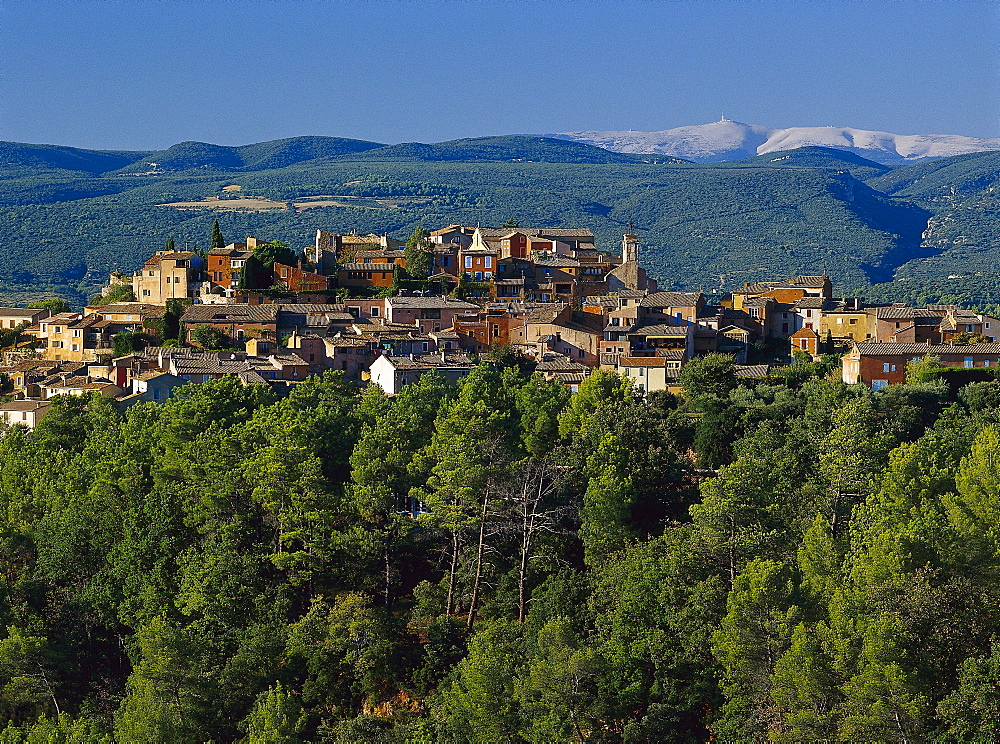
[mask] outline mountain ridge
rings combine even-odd
[[[809,146],[829,147],[849,151],[885,165],[896,165],[983,151],[1000,150],[1000,138],[984,138],[959,135],[904,135],[845,127],[793,127],[781,129],[723,119],[709,124],[686,126],[654,132],[632,131],[583,131],[548,134],[543,136],[585,143],[622,153],[667,155],[703,163],[727,161]]]

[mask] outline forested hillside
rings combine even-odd
[[[309,243],[316,229],[388,232],[402,238],[418,225],[500,224],[513,217],[524,225],[582,226],[594,230],[603,249],[616,250],[624,226],[632,220],[644,241],[643,263],[663,286],[680,289],[727,289],[749,280],[800,273],[829,273],[847,292],[894,279],[931,282],[931,293],[948,274],[962,275],[985,288],[994,278],[996,153],[962,156],[892,169],[849,153],[813,147],[726,163],[698,165],[661,157],[620,154],[574,142],[533,137],[491,137],[442,143],[390,145],[334,138],[302,137],[235,148],[188,142],[157,153],[109,153],[7,143],[0,152],[0,292],[8,302],[42,290],[62,294],[79,303],[94,293],[110,269],[132,271],[171,235],[178,244],[204,245],[212,220],[221,218],[226,235],[234,239],[253,234],[299,247]]]
[[[17,426],[0,437],[0,628],[0,738],[5,742],[414,742],[993,741],[1000,736],[1000,616],[1000,382],[976,382],[953,393],[941,379],[891,387],[879,393],[825,379],[830,365],[799,362],[767,382],[738,381],[727,357],[708,356],[683,368],[684,399],[658,393],[644,401],[613,373],[595,372],[576,394],[497,362],[478,367],[456,390],[431,373],[390,400],[375,385],[360,394],[335,373],[309,379],[283,399],[230,377],[187,387],[165,404],[138,404],[121,417],[106,401],[60,397],[32,434]]]

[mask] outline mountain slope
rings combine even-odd
[[[507,162],[520,161],[564,163],[629,163],[642,162],[642,158],[631,155],[612,152],[589,144],[549,138],[514,135],[453,140],[435,144],[407,143],[373,149],[350,159],[361,161],[419,160],[424,161]]]
[[[849,151],[871,160],[888,165],[990,150],[1000,150],[1000,138],[979,138],[956,135],[902,135],[843,127],[799,127],[776,129],[727,120],[707,124],[681,127],[655,132],[574,132],[546,135],[600,146],[617,152],[665,154],[700,162],[719,162],[811,146],[829,147]]]
[[[60,170],[98,175],[119,169],[146,156],[147,152],[89,150],[63,146],[30,144],[11,142],[0,142],[0,178],[15,175],[23,175],[25,171]]]
[[[119,171],[124,175],[149,174],[204,169],[222,171],[252,171],[280,168],[312,160],[338,157],[385,146],[378,143],[331,137],[297,137],[242,146],[231,147],[199,142],[185,142],[174,145],[166,150],[150,153]]]

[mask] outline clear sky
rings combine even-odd
[[[501,134],[620,129],[657,130],[726,118],[777,127],[835,125],[904,133],[1000,136],[1000,2],[964,0],[779,0],[624,2],[332,1],[157,0],[36,2],[0,0],[0,140],[128,149],[158,149],[186,139],[233,145],[306,134],[339,136],[393,143]]]

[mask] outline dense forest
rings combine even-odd
[[[798,362],[767,381],[737,379],[731,358],[714,355],[691,362],[682,372],[683,397],[657,393],[644,400],[614,373],[596,372],[573,395],[495,353],[456,388],[430,373],[389,399],[375,385],[361,391],[334,373],[310,378],[285,396],[229,378],[183,387],[174,400],[133,406],[123,415],[102,399],[59,398],[33,433],[16,426],[0,436],[0,742],[616,742],[995,741],[1000,735],[1000,382],[978,382],[956,389],[941,379],[893,386],[878,393],[836,381],[831,364]]]

